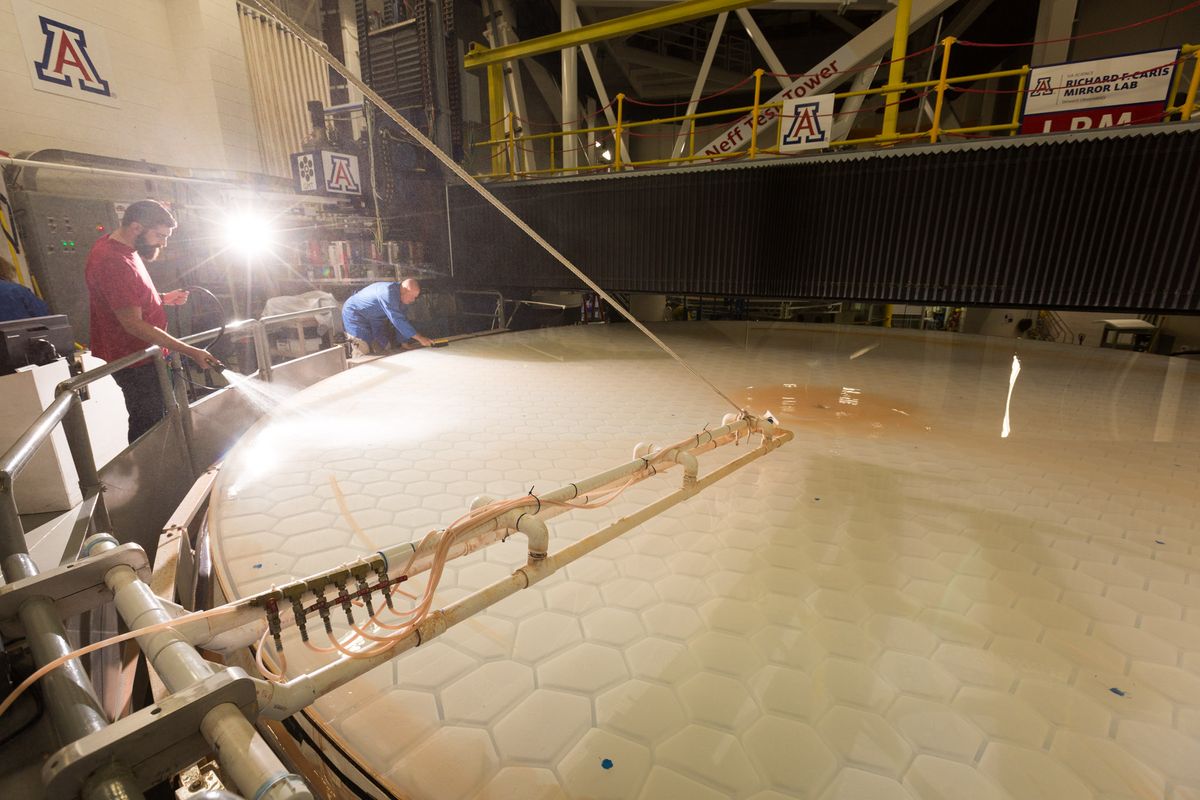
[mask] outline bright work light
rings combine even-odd
[[[233,212],[226,218],[223,229],[225,247],[251,257],[268,253],[276,242],[276,231],[272,221],[263,215],[252,211]]]

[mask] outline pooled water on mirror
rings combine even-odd
[[[793,430],[796,439],[554,575],[317,701],[308,711],[388,791],[411,798],[1013,798],[1200,798],[1200,390],[1197,363],[1113,350],[916,331],[758,323],[675,323],[654,330],[734,401]],[[627,325],[551,329],[486,337],[368,363],[290,398],[236,447],[222,469],[211,512],[215,569],[230,596],[249,595],[426,533],[461,516],[474,496],[541,493],[627,461],[636,442],[670,443],[719,422],[730,406]],[[525,563],[524,537],[518,536],[447,565],[435,608],[488,585]],[[573,542],[679,487],[674,470],[631,488],[611,505],[550,520],[551,550]],[[290,675],[328,661],[285,635]],[[701,456],[701,476],[746,452],[758,437]]]

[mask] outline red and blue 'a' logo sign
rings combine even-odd
[[[43,16],[38,17],[45,40],[44,52],[40,60],[34,63],[38,78],[44,81],[67,87],[77,86],[80,90],[111,97],[109,82],[101,76],[88,52],[86,36],[83,30]]]
[[[354,176],[350,156],[336,154],[330,154],[330,166],[326,182],[326,189],[331,192],[361,194],[361,188]]]
[[[782,144],[786,145],[801,144],[810,144],[826,141],[826,134],[819,117],[819,103],[796,103],[794,114],[788,122],[788,128],[782,139]]]

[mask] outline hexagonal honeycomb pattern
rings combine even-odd
[[[795,441],[545,580],[316,702],[312,711],[370,770],[401,796],[417,798],[872,798],[1037,800],[1200,797],[1200,449],[1200,365],[1148,355],[946,334],[761,323],[663,325],[657,332],[741,405],[771,411],[796,432]],[[594,326],[491,336],[373,362],[311,388],[277,409],[230,453],[210,510],[217,571],[228,594],[242,596],[424,533],[461,515],[474,496],[538,493],[627,460],[637,441],[669,442],[719,421],[729,406],[626,326]],[[438,598],[448,602],[501,578],[525,560],[520,536],[448,565]],[[574,542],[676,487],[677,471],[637,486],[607,507],[552,520],[552,547]],[[1014,352],[1023,364],[1012,398],[1012,437],[999,436]],[[325,662],[287,637],[292,673]],[[702,457],[702,473],[744,452],[744,443]]]

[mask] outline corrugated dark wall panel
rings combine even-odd
[[[373,88],[396,109],[410,109],[423,108],[423,73],[416,25],[411,24],[394,28],[382,33],[372,33],[369,42],[369,65]]]
[[[1013,145],[930,150],[876,157],[817,159],[750,167],[491,186],[496,195],[602,285],[611,290],[963,304],[1181,311],[1200,311],[1200,215],[1196,179],[1200,172],[1200,129],[1181,127],[1139,135],[1057,139]],[[465,186],[449,190],[456,278],[470,285],[574,288],[576,280]]]

